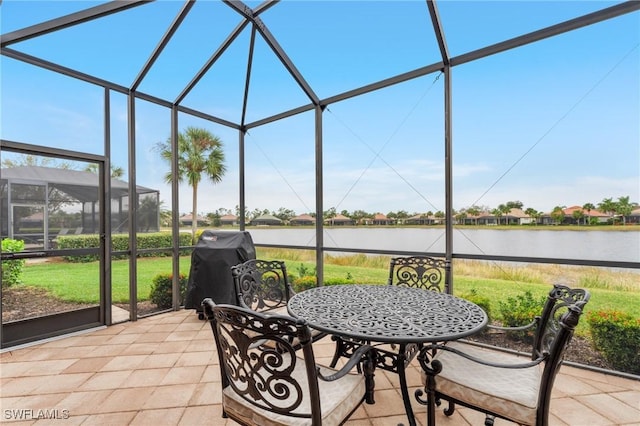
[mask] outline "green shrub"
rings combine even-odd
[[[341,277],[325,279],[324,281],[324,285],[326,286],[339,285],[350,284],[354,284],[354,280],[348,273],[346,278],[339,278]]]
[[[316,268],[314,267],[309,267],[302,263],[300,263],[296,271],[299,277],[314,276],[316,275]]]
[[[152,281],[150,296],[150,300],[160,308],[163,309],[167,309],[172,307],[172,283],[173,275],[164,273],[155,276]],[[183,304],[186,295],[187,283],[187,279],[185,275],[181,273],[179,276],[180,298],[180,304]]]
[[[477,305],[484,310],[488,318],[488,323],[490,324],[492,320],[491,309],[491,300],[487,297],[480,295],[474,287],[468,293],[464,293],[458,296],[469,301]]]
[[[7,288],[15,284],[21,283],[21,279],[25,263],[25,259],[17,259],[13,260],[2,260],[2,288]],[[23,251],[25,246],[24,241],[11,239],[3,239],[1,245],[2,252],[18,252]]]
[[[526,291],[524,294],[520,294],[514,297],[508,297],[506,301],[500,301],[499,306],[500,316],[503,326],[508,327],[517,327],[526,325],[532,322],[536,316],[540,315],[546,300],[546,296],[535,299],[530,291]],[[534,333],[533,327],[530,331],[525,331],[511,332],[510,337],[521,340],[525,340]]]
[[[590,329],[595,349],[599,351],[615,370],[636,374],[640,374],[640,318],[635,318],[629,314],[620,311],[612,310],[588,311],[587,318]]]
[[[292,282],[292,286],[295,292],[298,293],[304,291],[308,289],[315,288],[317,285],[317,280],[316,276],[306,275],[308,276],[302,276],[293,280]]]
[[[295,292],[298,293],[304,291],[308,289],[317,287],[317,277],[314,275],[307,275],[295,278],[290,281]],[[323,285],[327,286],[349,284],[353,284],[354,281],[350,273],[347,273],[347,276],[344,278],[337,277],[335,278],[325,279]]]

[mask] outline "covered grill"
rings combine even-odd
[[[237,305],[238,302],[230,267],[250,259],[255,259],[255,248],[250,234],[246,231],[222,231],[206,230],[201,235],[193,251],[185,304],[185,308],[198,310],[200,319],[203,319],[201,301],[209,296],[216,304],[230,304]]]

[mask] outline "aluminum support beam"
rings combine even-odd
[[[444,67],[444,74],[445,78],[444,85],[444,110],[445,160],[445,215],[446,219],[445,228],[445,258],[451,265],[445,273],[449,275],[447,281],[449,284],[447,291],[452,294],[454,290],[452,257],[453,251],[453,172],[452,123],[452,82],[451,75],[452,67],[449,65]]]
[[[100,257],[100,261],[103,262],[103,268],[99,268],[105,273],[100,278],[100,290],[105,311],[104,316],[104,325],[112,325],[112,259],[111,255],[112,245],[111,208],[111,114],[110,91],[104,88],[104,113],[103,117],[104,135],[104,148],[105,160],[100,177],[102,184],[103,192],[99,195],[100,217],[100,246],[102,251]]]
[[[246,211],[246,203],[245,180],[245,136],[246,130],[240,130],[239,133],[239,212],[238,216],[240,221],[240,231],[245,231],[246,217],[245,213]]]
[[[239,24],[223,42],[218,49],[209,59],[187,85],[174,101],[175,104],[180,104],[184,99],[213,65],[239,35],[242,31],[250,22],[246,20]]]
[[[445,67],[451,63],[449,61],[450,57],[444,34],[444,32],[438,10],[435,1],[431,0],[427,0],[427,4],[432,24],[434,29],[435,35],[441,54]]]
[[[251,31],[250,43],[247,61],[247,68],[246,73],[242,107],[241,118],[240,122],[243,127],[246,119],[246,114],[248,102],[249,90],[250,85],[254,51],[255,47],[255,40],[256,30],[254,25]]]
[[[368,93],[394,85],[430,74],[441,71],[444,66],[443,62],[439,62],[386,79],[334,96],[321,100],[320,103],[324,105],[328,105],[334,103]]]
[[[94,76],[74,70],[70,68],[66,67],[8,48],[2,48],[1,53],[5,56],[61,74],[105,88],[107,88],[126,94],[128,93],[128,88]]]
[[[426,75],[441,71],[445,65],[441,62],[434,64],[387,79],[352,90],[327,98],[320,100],[319,104],[326,108],[326,106],[364,94],[368,93]],[[309,104],[250,123],[246,125],[247,129],[253,128],[308,111],[314,109],[314,104]]]
[[[54,72],[68,76],[84,82],[92,84],[126,95],[130,94],[130,90],[125,86],[84,73],[36,57],[8,48],[2,48],[0,53],[4,56],[30,64]],[[173,105],[171,102],[162,99],[151,95],[140,92],[135,92],[134,97],[169,108]]]
[[[323,113],[323,109],[319,104],[315,109],[315,169],[316,189],[315,193],[316,197],[316,244],[315,244],[317,284],[323,286],[324,278],[324,242],[323,203]]]
[[[137,202],[136,179],[136,151],[135,128],[135,98],[132,92],[127,98],[128,114],[128,148],[129,204],[128,220],[129,224],[129,293],[130,321],[136,321],[138,316],[137,303],[137,240],[136,236],[137,220]]]
[[[246,125],[245,124],[246,129],[254,128],[280,120],[286,118],[299,114],[313,110],[316,106],[312,104],[308,104],[303,106],[289,110],[260,120],[255,121]]]
[[[119,0],[109,2],[58,18],[44,22],[12,32],[4,34],[0,36],[0,48],[16,43],[69,27],[99,18],[150,2],[151,0]]]
[[[286,68],[291,75],[314,105],[319,105],[319,98],[290,59],[274,37],[260,18],[254,18],[254,23],[258,30],[262,35],[265,40]]]
[[[313,90],[279,44],[275,38],[270,32],[264,23],[251,8],[238,1],[228,0],[224,2],[247,19],[251,20],[266,42],[301,88],[309,98],[314,105],[319,105],[319,99]]]
[[[82,153],[75,151],[54,148],[46,146],[30,144],[3,139],[0,139],[0,147],[14,151],[27,153],[31,155],[42,155],[52,157],[57,157],[76,161],[84,161],[91,160],[89,161],[99,162],[103,160],[103,157],[99,155],[87,153]]]
[[[233,123],[227,120],[222,119],[187,107],[178,105],[177,107],[180,112],[188,114],[197,117],[229,127],[237,130],[241,128],[240,124]]]
[[[178,14],[167,30],[143,67],[131,86],[131,90],[135,91],[149,71],[179,27],[184,20],[195,3],[195,1],[187,0]]]
[[[179,123],[177,106],[173,106],[171,110],[171,137],[170,141],[171,151],[171,170],[173,178],[171,181],[171,195],[172,217],[171,223],[172,235],[172,249],[173,253],[172,266],[173,277],[172,284],[172,304],[173,310],[180,310],[180,289],[179,278],[180,274],[179,263],[180,256],[179,201],[179,183],[177,178],[179,169],[178,154],[178,131]]]
[[[518,47],[545,39],[600,22],[640,10],[640,1],[631,0],[573,19],[520,36],[458,56],[451,59],[451,65],[456,66]]]

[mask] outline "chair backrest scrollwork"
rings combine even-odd
[[[236,393],[252,405],[276,414],[294,417],[313,419],[313,424],[320,424],[321,419],[318,381],[309,328],[301,321],[281,315],[267,315],[244,308],[228,305],[217,305],[210,299],[205,299],[202,306],[211,324],[216,342],[219,361],[223,372],[222,383],[223,389],[230,385]],[[289,343],[294,337],[300,340],[304,357],[297,357],[295,348]]]
[[[284,262],[275,260],[271,261],[256,259],[252,259],[243,263],[231,267],[231,270],[239,300],[241,306],[257,311],[269,311],[286,305],[293,292],[288,281],[286,266]]]
[[[589,299],[590,295],[586,290],[578,288],[571,288],[559,284],[555,284],[549,293],[541,314],[539,318],[535,333],[532,354],[534,360],[549,354],[552,349],[552,345],[557,335],[561,329],[560,325],[560,321],[563,315],[568,311],[571,306],[576,306],[582,309]]]
[[[441,258],[435,258],[424,256],[412,256],[408,257],[396,257],[391,259],[389,272],[388,285],[392,285],[421,288],[427,290],[444,291],[449,292],[449,284],[450,266],[449,262]]]

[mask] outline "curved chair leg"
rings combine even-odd
[[[455,403],[451,401],[448,401],[448,407],[444,410],[444,414],[447,416],[450,416],[454,414],[455,408]]]

